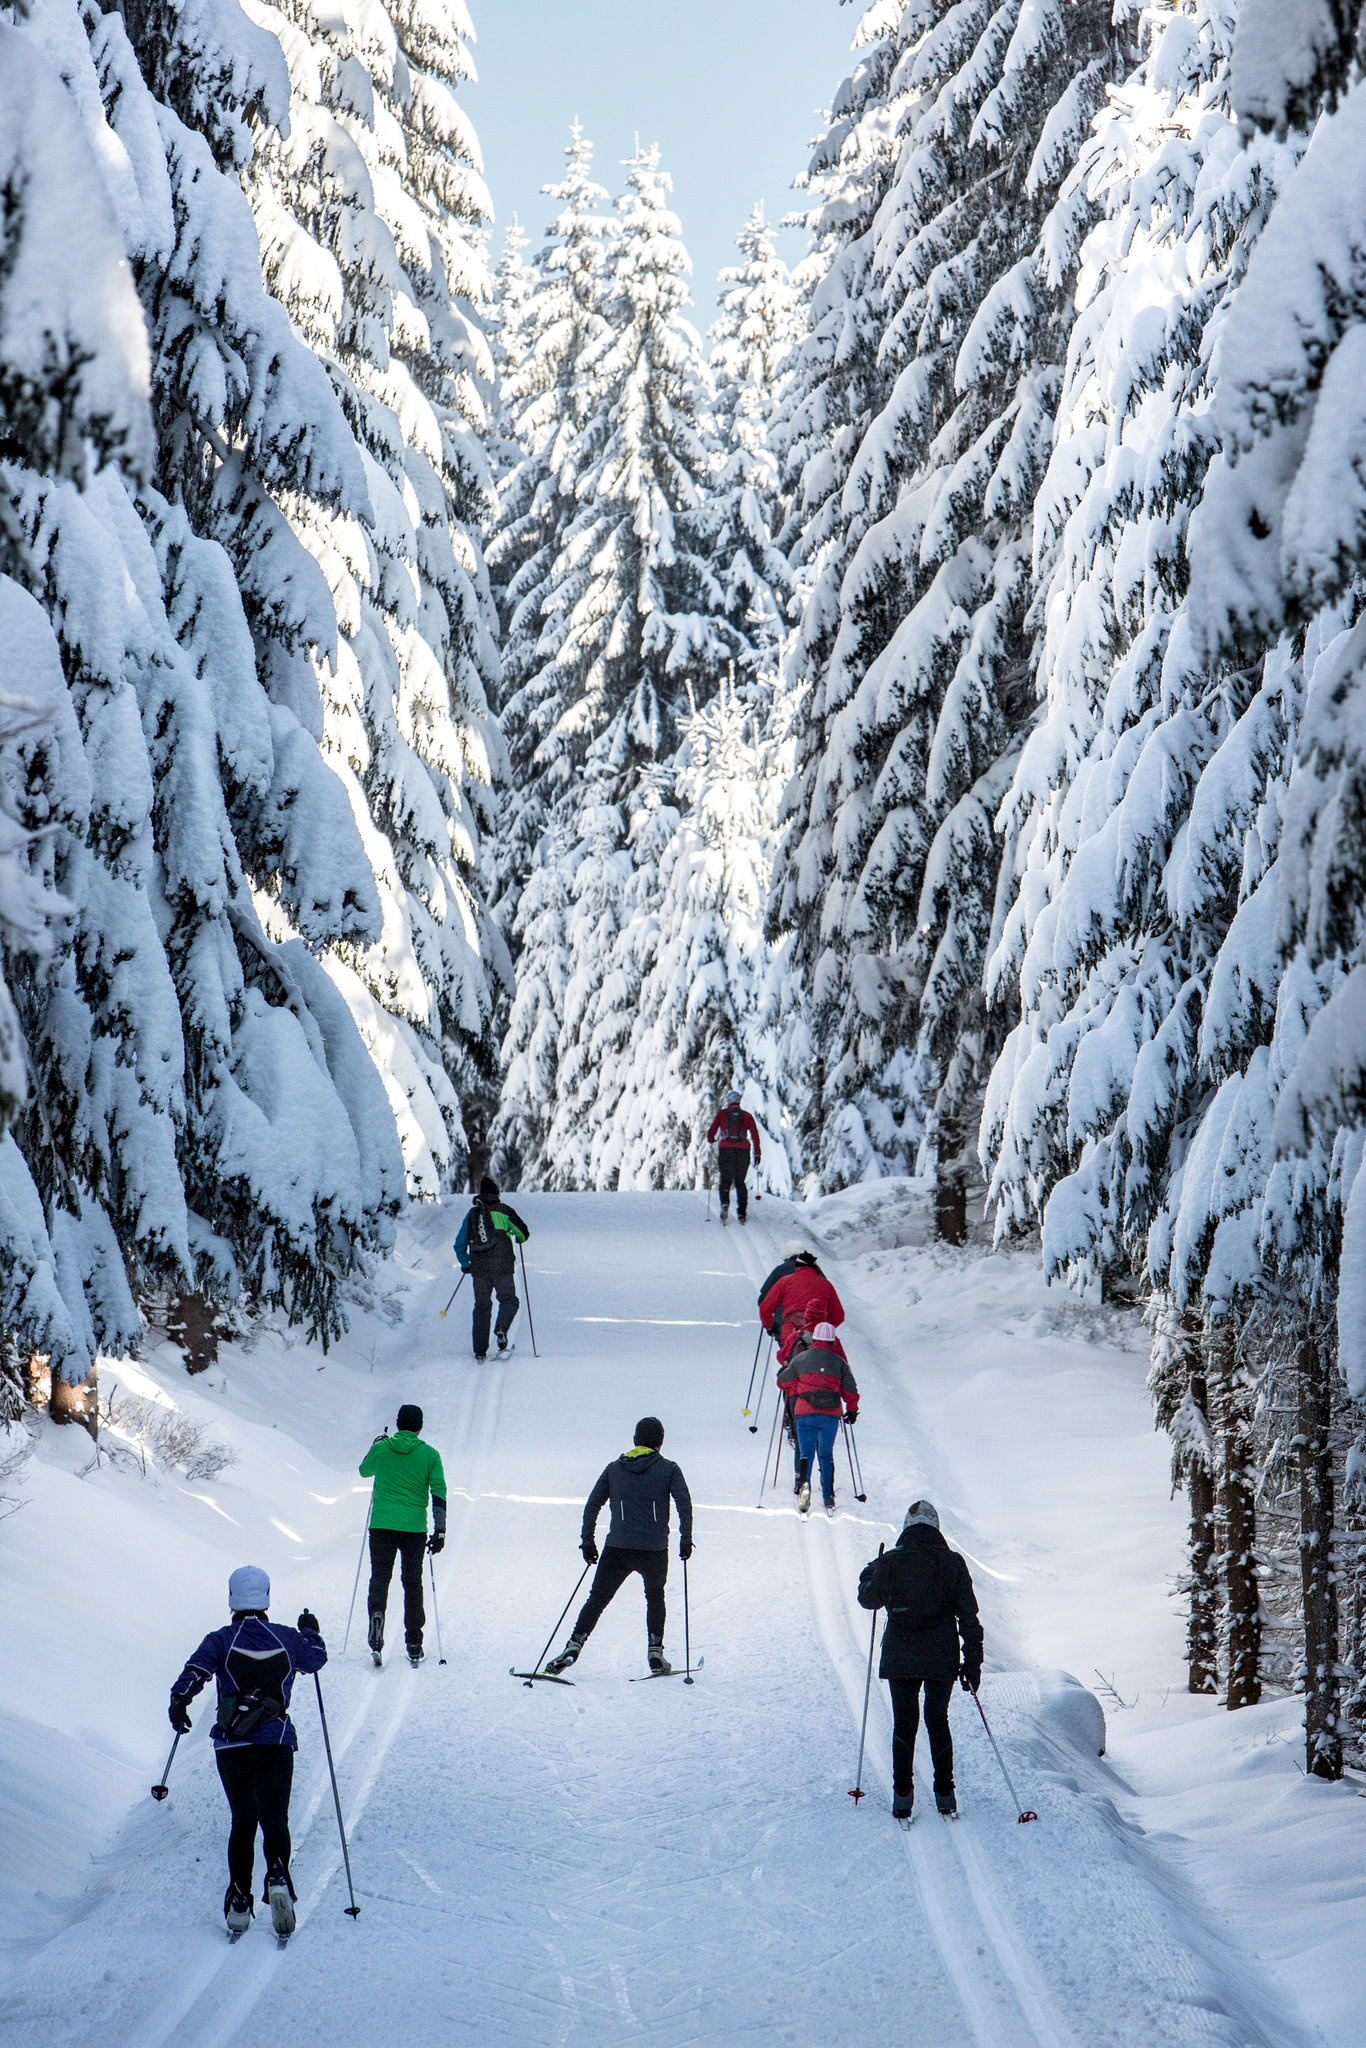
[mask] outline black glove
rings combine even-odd
[[[693,1544],[691,1539],[680,1540],[679,1552],[680,1558],[683,1562],[689,1561],[693,1553]]]
[[[845,1419],[846,1426],[851,1427],[858,1421],[858,1411],[846,1414]]]
[[[178,1695],[173,1695],[169,1703],[168,1716],[173,1729],[179,1734],[188,1733],[192,1725],[190,1718],[190,1704],[188,1698]]]
[[[433,1531],[427,1541],[427,1550],[433,1556],[439,1554],[444,1549],[445,1541],[445,1534],[441,1531]]]
[[[959,1676],[960,1682],[964,1690],[975,1693],[980,1685],[981,1677],[981,1664],[975,1664],[971,1665],[965,1662],[961,1667]]]
[[[301,1631],[309,1631],[320,1634],[320,1627],[317,1617],[306,1607],[298,1616],[296,1626]]]
[[[589,1537],[581,1543],[581,1553],[589,1565],[598,1563],[599,1553],[596,1543]]]

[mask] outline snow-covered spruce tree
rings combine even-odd
[[[533,336],[533,299],[537,274],[524,255],[529,239],[515,212],[504,234],[502,255],[493,276],[492,301],[485,320],[494,372],[494,385],[488,448],[497,486],[526,454],[518,439],[511,393],[520,376]],[[488,542],[490,584],[496,607],[501,594],[491,552],[498,533],[496,523]]]
[[[568,454],[577,508],[562,536],[541,608],[540,668],[503,713],[513,753],[523,721],[531,719],[539,736],[533,757],[536,799],[546,805],[545,850],[564,865],[569,897],[564,920],[536,919],[542,936],[566,947],[569,966],[528,953],[526,920],[518,918],[519,969],[541,993],[562,985],[567,993],[556,1046],[559,1079],[540,1061],[535,1073],[553,1085],[555,1108],[544,1150],[537,1149],[535,1130],[547,1121],[547,1102],[508,1096],[500,1123],[500,1143],[521,1158],[524,1173],[562,1185],[582,1185],[594,1126],[608,1111],[594,1091],[605,1030],[630,1035],[630,989],[617,978],[603,991],[610,952],[628,912],[618,884],[631,868],[626,816],[638,778],[673,754],[689,686],[700,705],[714,694],[730,660],[743,662],[750,646],[745,628],[725,616],[723,591],[708,559],[705,490],[707,456],[698,425],[706,394],[699,339],[685,317],[689,264],[655,148],[640,148],[629,163],[605,293],[605,329],[588,364],[593,405]],[[540,1020],[517,1011],[503,1049],[509,1066],[523,1055],[525,1027]],[[606,1000],[617,1021],[609,1028],[598,1012]]]
[[[888,188],[866,233],[863,308],[876,331],[877,393],[838,470],[843,537],[828,559],[802,631],[811,730],[784,856],[782,901],[812,972],[812,1022],[823,1069],[820,1170],[826,1184],[909,1163],[926,1135],[960,1176],[964,1121],[972,1125],[994,1045],[980,998],[980,963],[989,938],[999,851],[992,825],[1018,735],[1030,712],[1030,515],[1046,454],[1070,312],[1076,230],[1052,205],[1113,64],[1109,7],[1087,0],[1025,7],[1007,4],[905,9],[896,32],[903,47],[889,81],[897,152]]]
[[[770,638],[780,635],[795,612],[792,570],[773,538],[781,523],[779,477],[772,428],[783,406],[797,343],[805,329],[805,308],[774,245],[760,202],[736,238],[742,261],[720,271],[720,315],[708,330],[714,393],[709,422],[716,449],[710,488],[710,548],[729,616],[749,621],[752,630],[766,620]]]
[[[746,686],[724,683],[714,700],[680,722],[681,743],[670,776],[672,803],[638,804],[632,841],[636,875],[647,877],[639,908],[620,936],[612,965],[632,995],[633,1015],[612,1086],[615,1106],[592,1135],[589,1178],[597,1186],[674,1188],[701,1185],[710,1155],[704,1136],[716,1106],[730,1087],[739,1087],[764,1136],[764,1177],[775,1192],[787,1194],[792,1186],[787,1110],[795,1079],[786,1069],[798,1007],[783,948],[770,950],[762,931],[778,805],[791,768],[772,671]]]
[[[474,135],[455,90],[469,72],[470,25],[463,4],[437,11],[403,0],[369,10],[247,0],[254,18],[277,35],[288,60],[292,92],[289,131],[265,130],[245,173],[270,283],[326,368],[361,450],[369,496],[368,516],[303,493],[288,506],[291,520],[322,569],[340,631],[331,659],[320,663],[323,751],[350,789],[382,907],[382,928],[372,943],[341,945],[329,965],[389,1081],[413,1184],[430,1193],[463,1145],[462,1110],[483,1116],[491,1104],[493,981],[506,975],[505,949],[483,906],[477,870],[491,778],[501,773],[502,751],[486,702],[497,683],[494,616],[480,551],[480,528],[492,505],[491,474],[481,445],[493,365],[474,311],[487,295],[482,229],[489,211]]]
[[[561,680],[551,660],[561,622],[550,628],[545,613],[567,529],[578,512],[578,465],[588,452],[582,437],[598,397],[592,365],[610,333],[606,313],[611,291],[608,254],[617,231],[607,191],[591,177],[592,147],[576,121],[572,127],[565,178],[543,189],[558,207],[532,263],[534,284],[518,318],[520,362],[502,388],[503,404],[522,457],[500,481],[498,523],[489,545],[490,570],[504,630],[504,691],[501,720],[509,752],[511,785],[493,851],[493,901],[517,952],[522,941],[515,921],[520,894],[534,868],[551,806],[562,785],[540,750],[565,709]]]

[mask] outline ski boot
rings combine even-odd
[[[415,1668],[423,1661],[425,1653],[421,1642],[408,1641],[405,1646],[409,1663]]]
[[[944,1792],[936,1790],[935,1794],[936,1806],[939,1814],[947,1818],[957,1818],[958,1812],[954,1788],[951,1788]]]
[[[895,1793],[892,1808],[893,1816],[905,1826],[910,1824],[913,1812],[914,1794],[913,1789],[904,1793]]]
[[[475,1351],[473,1355],[475,1362],[482,1363],[487,1361],[487,1352],[479,1352]]]
[[[836,1499],[834,1493],[829,1493],[824,1496],[824,1507],[827,1517],[833,1520],[836,1512]]]
[[[500,1354],[505,1354],[510,1349],[508,1335],[500,1330],[497,1334],[497,1349]]]
[[[653,1676],[666,1675],[671,1674],[672,1666],[664,1656],[662,1640],[650,1639],[648,1646],[648,1659],[650,1671]]]
[[[267,1875],[264,1897],[270,1908],[273,1928],[279,1943],[282,1947],[296,1929],[296,1917],[294,1899],[287,1871],[280,1865],[275,1865]]]
[[[224,1905],[225,1923],[230,1940],[236,1942],[250,1926],[254,1911],[254,1903],[249,1893],[241,1890],[235,1883],[230,1883],[225,1896]]]
[[[584,1640],[571,1635],[561,1652],[545,1664],[543,1668],[546,1673],[552,1676],[560,1674],[576,1662],[583,1646]]]
[[[384,1615],[378,1611],[370,1615],[367,1637],[368,1644],[376,1667],[381,1666],[384,1643]]]
[[[808,1515],[811,1503],[811,1488],[808,1480],[804,1479],[798,1484],[797,1495],[797,1504],[800,1514],[804,1517]]]
[[[738,1214],[738,1220],[741,1226],[747,1225],[747,1212],[741,1210]]]

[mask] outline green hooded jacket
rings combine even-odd
[[[443,1523],[447,1487],[439,1453],[412,1431],[401,1431],[375,1439],[358,1468],[361,1476],[374,1480],[370,1526],[375,1529],[427,1533],[429,1493],[441,1503]]]

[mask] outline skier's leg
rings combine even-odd
[[[404,1605],[405,1642],[410,1649],[422,1645],[425,1617],[423,1586],[423,1568],[427,1538],[421,1532],[404,1532],[398,1537]]]
[[[586,1601],[572,1630],[573,1637],[581,1642],[590,1634],[607,1606],[633,1571],[637,1569],[640,1553],[609,1545],[603,1551]]]
[[[727,1148],[719,1147],[718,1151],[719,1191],[720,1212],[723,1219],[728,1215],[731,1186],[731,1167]]]
[[[488,1352],[494,1283],[494,1276],[471,1265],[471,1273],[474,1301],[472,1323],[472,1350],[477,1357],[485,1357]]]
[[[748,1194],[746,1177],[749,1163],[749,1155],[747,1151],[737,1151],[735,1167],[733,1171],[738,1217],[743,1224],[747,1217]]]
[[[902,1796],[913,1792],[914,1776],[914,1754],[920,1714],[919,1701],[921,1681],[902,1678],[891,1678],[889,1682],[894,1718],[892,1749],[894,1794]]]
[[[244,1751],[252,1758],[256,1808],[260,1826],[267,1882],[278,1873],[283,1875],[292,1899],[296,1896],[290,1875],[291,1843],[289,1828],[289,1808],[295,1752],[283,1745],[255,1744]]]
[[[812,1415],[803,1415],[796,1418],[795,1431],[796,1450],[795,1455],[794,1488],[799,1494],[803,1486],[808,1486],[812,1465],[819,1452],[819,1428],[820,1418]]]
[[[506,1272],[497,1274],[494,1279],[498,1301],[498,1308],[495,1328],[500,1344],[507,1336],[519,1311],[520,1302],[515,1289],[515,1269],[509,1268]]]
[[[668,1551],[637,1553],[640,1571],[645,1587],[647,1629],[649,1642],[662,1645],[666,1624],[666,1610],[665,1589],[668,1567]]]
[[[823,1496],[827,1501],[834,1499],[834,1445],[839,1426],[839,1416],[822,1416],[812,1418],[815,1424],[815,1446],[819,1459]]]
[[[251,1758],[252,1745],[217,1750],[216,1761],[221,1781],[229,1803],[231,1819],[228,1846],[229,1881],[250,1898],[252,1890],[255,1839],[258,1821],[255,1779]]]
[[[946,1679],[934,1678],[925,1680],[924,1717],[930,1744],[934,1775],[934,1788],[936,1795],[951,1795],[954,1790],[954,1766],[952,1738],[949,1721],[949,1706],[956,1680],[951,1677]]]
[[[367,1611],[370,1616],[384,1616],[399,1540],[397,1531],[371,1528],[369,1533],[371,1572],[367,1593]]]

